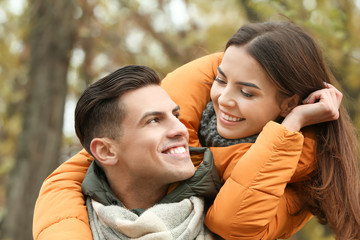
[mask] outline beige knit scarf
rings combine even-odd
[[[89,218],[94,240],[103,239],[108,239],[112,240],[119,239],[158,240],[169,240],[173,239],[180,240],[203,240],[220,239],[207,230],[203,223],[204,213],[204,199],[197,197],[190,197],[189,199],[185,199],[180,202],[174,203],[158,204],[146,210],[139,216],[131,211],[122,207],[113,205],[105,206],[87,197],[87,205]]]

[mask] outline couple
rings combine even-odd
[[[315,214],[321,222],[329,224],[338,239],[359,239],[359,184],[355,149],[356,137],[346,113],[340,106],[342,95],[331,84],[334,80],[312,38],[294,24],[286,22],[268,22],[244,25],[228,42],[224,53],[213,54],[184,65],[170,74],[160,83],[155,73],[146,67],[132,66],[121,68],[90,86],[81,96],[76,109],[76,132],[85,149],[62,165],[44,182],[35,208],[34,219],[34,239],[61,239],[66,238],[91,239],[89,220],[94,239],[110,234],[120,239],[140,237],[141,231],[156,234],[169,234],[175,239],[217,238],[232,239],[264,239],[287,238],[297,231]],[[120,214],[122,223],[131,221],[130,226],[124,224],[112,225]],[[87,213],[80,187],[81,183],[86,199]],[[156,239],[172,239],[165,235],[154,235]],[[94,156],[95,160],[91,165],[83,183],[84,176]],[[146,229],[141,230],[137,224],[143,220],[145,224],[139,224]],[[223,184],[218,194],[219,182]],[[188,150],[187,139],[192,147]]]

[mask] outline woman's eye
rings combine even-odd
[[[220,84],[226,84],[226,82],[220,78],[218,77],[217,76],[214,80]]]
[[[254,96],[254,95],[243,90],[241,90],[241,93],[246,97],[250,97]]]

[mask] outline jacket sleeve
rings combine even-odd
[[[84,150],[60,166],[44,181],[35,206],[33,224],[33,235],[34,239],[92,239],[84,198],[81,189],[81,184],[92,159],[92,157]],[[217,53],[196,60],[181,67],[166,76],[166,78],[162,81],[162,85],[172,98],[182,109],[183,121],[188,128],[193,137],[196,146],[200,146],[197,139],[197,131],[202,112],[210,98],[210,88],[217,70],[222,53]],[[188,104],[191,99],[192,103]]]
[[[201,147],[197,135],[202,113],[210,99],[210,88],[217,74],[217,68],[220,64],[222,59],[223,53],[214,53],[194,60],[178,68],[166,76],[162,81],[162,86],[167,92],[174,102],[179,105],[181,110],[180,121],[187,127],[189,134],[189,145],[195,147]]]
[[[82,239],[87,240],[92,239],[92,235],[89,223],[84,197],[81,191],[81,184],[85,176],[87,170],[93,159],[85,150],[83,150],[58,167],[44,182],[41,188],[35,205],[33,221],[33,237],[35,240],[48,239]]]
[[[301,133],[288,131],[285,127],[273,122],[269,122],[260,134],[257,140],[243,156],[236,149],[237,145],[225,148],[212,148],[215,160],[225,158],[239,159],[231,170],[223,172],[225,182],[213,204],[208,211],[204,222],[210,230],[226,239],[266,239],[287,238],[300,229],[312,216],[309,212],[305,211],[295,215],[300,209],[300,202],[296,194],[291,189],[286,187],[296,170],[300,158],[309,158],[309,154],[302,154],[303,146],[306,146],[305,153],[314,151],[313,140],[307,140],[310,144],[304,145],[304,138]],[[315,161],[312,153],[309,159],[302,159],[303,165],[308,165]],[[305,174],[305,170],[301,167],[300,175]]]

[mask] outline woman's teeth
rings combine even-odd
[[[221,112],[221,117],[225,119],[226,120],[235,122],[243,120],[242,118],[238,118],[232,117],[228,115],[224,114],[226,113]]]

